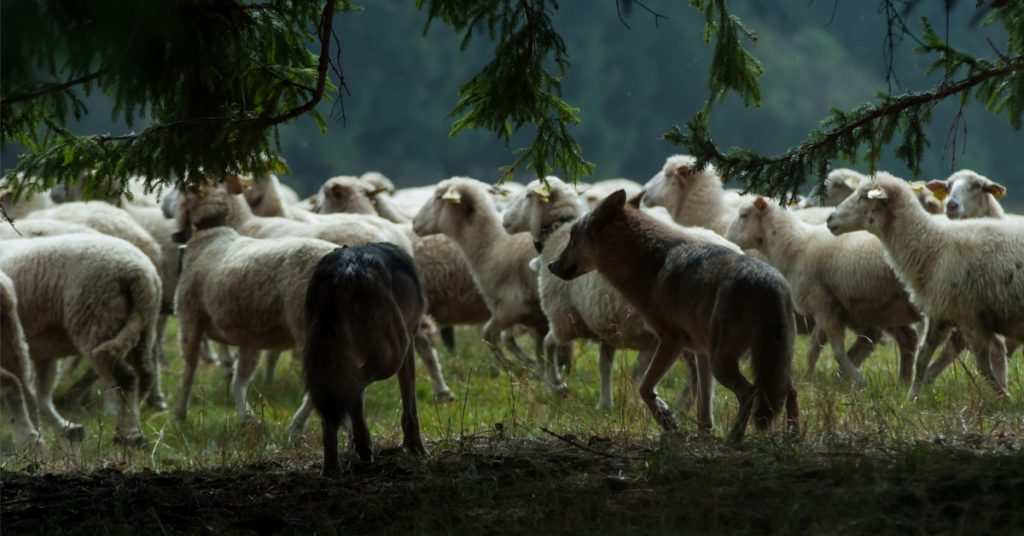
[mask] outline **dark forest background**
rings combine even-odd
[[[407,0],[364,0],[365,12],[342,15],[335,26],[342,43],[342,62],[348,94],[320,106],[325,115],[333,115],[327,134],[321,135],[312,119],[304,118],[280,128],[280,144],[292,172],[281,179],[305,195],[313,192],[328,176],[380,170],[401,186],[428,184],[453,175],[467,175],[493,182],[500,178],[498,167],[512,162],[511,148],[528,143],[529,129],[509,148],[486,132],[465,132],[448,137],[458,86],[472,77],[493,55],[493,44],[481,30],[464,51],[459,50],[460,36],[438,22],[423,36],[426,15]],[[703,17],[681,0],[649,0],[644,4],[667,18],[657,19],[638,5],[621,15],[614,0],[563,1],[554,18],[565,40],[572,65],[563,83],[566,100],[581,109],[581,123],[573,131],[596,170],[590,181],[621,176],[644,182],[658,170],[666,156],[681,151],[659,138],[673,124],[681,124],[704,104],[711,47],[702,43]],[[909,35],[895,41],[891,75],[887,80],[886,20],[877,2],[856,0],[767,2],[750,0],[730,2],[731,9],[760,37],[751,50],[764,64],[762,107],[747,109],[734,97],[715,107],[711,129],[720,147],[743,146],[773,154],[801,141],[832,108],[849,109],[874,98],[877,91],[927,89],[942,78],[942,72],[923,75],[931,59],[913,54],[914,38]],[[1024,209],[1024,166],[1014,159],[1024,148],[1024,132],[1012,130],[1006,120],[973,103],[966,106],[952,147],[951,125],[960,107],[955,99],[937,106],[928,131],[931,141],[924,163],[924,178],[945,178],[953,168],[969,167],[1009,187],[1008,206]],[[924,14],[955,47],[980,56],[994,56],[991,44],[1006,42],[1001,31],[976,22],[973,2],[958,2],[948,18],[942,2],[921,2],[905,19],[912,32],[920,33],[920,17]],[[111,101],[95,94],[88,100],[91,114],[73,128],[77,133],[123,133],[127,127],[109,122]],[[910,179],[909,172],[887,151],[880,167]],[[18,149],[9,146],[3,155],[5,168],[12,164]]]

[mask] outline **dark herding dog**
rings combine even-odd
[[[373,461],[371,442],[363,411],[364,390],[368,384],[398,374],[402,403],[403,446],[413,453],[426,454],[420,435],[415,398],[413,338],[421,323],[425,308],[425,298],[412,257],[391,243],[372,243],[356,247],[345,247],[334,250],[318,262],[308,288],[306,301],[308,337],[303,358],[306,384],[309,395],[322,420],[324,456],[323,474],[337,474],[340,470],[337,437],[339,427],[347,420],[351,424],[350,445],[363,461]]]
[[[711,375],[738,396],[740,410],[729,437],[732,441],[741,442],[753,405],[757,429],[766,429],[785,403],[790,427],[796,429],[799,420],[796,393],[790,381],[794,336],[794,313],[788,286],[783,276],[766,263],[707,242],[651,218],[638,210],[639,196],[627,204],[625,192],[620,190],[606,198],[597,208],[572,226],[569,244],[549,268],[557,277],[572,279],[596,269],[635,306],[650,329],[657,335],[660,343],[638,391],[662,428],[674,429],[677,425],[667,405],[656,395],[655,387],[683,350],[698,352],[698,422],[703,431],[711,428]],[[756,381],[752,386],[739,370],[739,359],[750,349]]]

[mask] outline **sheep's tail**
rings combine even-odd
[[[777,310],[763,315],[758,327],[759,335],[752,347],[752,366],[755,377],[755,394],[754,423],[757,430],[766,430],[771,424],[774,418],[782,409],[791,388],[791,372],[795,333],[795,317],[791,300],[788,292],[777,300]]]
[[[410,339],[399,307],[387,286],[388,282],[379,280],[357,265],[357,260],[349,248],[339,248],[319,260],[307,289],[306,302],[306,342],[303,354],[304,376],[306,387],[314,406],[323,418],[339,422],[347,418],[349,402],[362,391],[364,381],[356,364],[374,358],[375,354],[388,352],[390,346],[396,344],[408,346]]]
[[[92,352],[93,359],[109,362],[121,360],[138,344],[150,337],[144,337],[155,322],[156,317],[154,313],[159,311],[160,303],[159,282],[154,290],[154,280],[148,277],[141,271],[132,271],[125,274],[119,282],[123,294],[128,298],[129,310],[127,319],[118,332],[114,337],[97,345]]]

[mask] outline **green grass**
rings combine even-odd
[[[243,467],[275,460],[289,460],[302,466],[317,467],[320,458],[319,425],[314,416],[302,434],[288,439],[283,429],[302,398],[300,364],[285,355],[280,361],[274,384],[265,384],[261,367],[249,389],[249,399],[257,416],[257,425],[243,426],[230,398],[226,375],[214,365],[200,365],[188,420],[180,423],[167,411],[142,410],[142,424],[150,444],[138,449],[113,443],[113,416],[105,413],[98,391],[82,407],[61,407],[66,418],[86,426],[86,441],[73,445],[44,427],[45,446],[19,449],[12,444],[10,423],[0,424],[0,470],[38,472],[88,472],[112,467],[128,471],[219,470]],[[760,438],[752,433],[752,442],[787,457],[834,451],[870,451],[886,456],[926,443],[973,448],[995,448],[1021,437],[1024,424],[1019,357],[1009,361],[1010,400],[996,397],[975,373],[974,363],[966,354],[916,401],[908,401],[905,387],[896,380],[897,351],[890,342],[880,346],[863,367],[869,387],[857,391],[836,377],[830,350],[824,349],[814,378],[803,377],[807,338],[800,336],[794,361],[802,416],[803,435],[794,442],[774,433]],[[615,408],[608,411],[595,410],[599,381],[595,345],[577,345],[576,366],[567,380],[572,392],[567,398],[555,397],[539,379],[518,377],[496,370],[475,329],[457,330],[458,352],[453,356],[439,349],[447,380],[460,400],[449,404],[434,403],[425,373],[418,371],[417,392],[422,432],[429,450],[438,452],[523,439],[551,438],[540,429],[581,438],[596,438],[639,448],[655,448],[697,431],[691,413],[682,419],[682,433],[663,437],[634,392],[628,373],[636,353],[620,351],[616,359],[614,387]],[[377,450],[400,445],[400,400],[395,379],[372,384],[367,391],[367,417]],[[172,320],[165,346],[171,369],[164,374],[164,388],[172,408],[180,389],[181,363]],[[714,395],[714,435],[721,438],[737,410],[734,395],[717,384]],[[684,368],[678,364],[660,386],[661,394],[672,402],[682,383]],[[75,379],[66,374],[58,391]]]

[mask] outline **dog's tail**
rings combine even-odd
[[[754,423],[757,430],[765,430],[770,426],[774,418],[781,410],[791,389],[791,372],[795,333],[795,320],[792,302],[788,292],[777,298],[774,311],[765,311],[758,328],[758,335],[752,347],[752,366],[755,376],[755,394]]]

